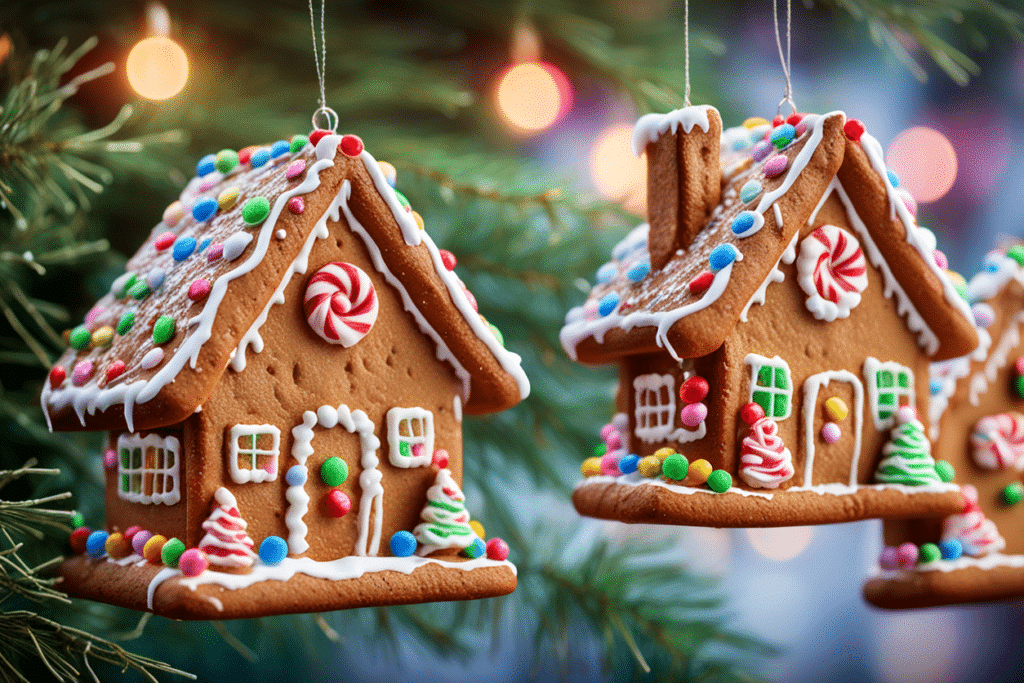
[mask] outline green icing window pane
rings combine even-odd
[[[130,465],[130,451],[127,449],[122,449],[120,453],[121,455],[121,464],[123,469],[129,469]]]
[[[774,398],[774,404],[773,417],[778,418],[782,418],[786,416],[788,412],[789,402],[789,397],[784,394],[776,394]]]
[[[770,387],[772,379],[772,368],[763,365],[758,371],[757,382],[758,386]]]
[[[882,370],[877,373],[877,383],[880,388],[888,388],[894,386],[893,372],[886,370]]]
[[[771,413],[772,396],[769,392],[763,391],[755,391],[753,394],[753,401],[759,405],[764,410],[766,415]]]
[[[908,373],[902,371],[897,374],[897,378],[898,386],[902,388],[909,388],[910,385]]]
[[[399,452],[402,457],[411,457],[410,445],[407,441],[402,441],[399,445]]]
[[[120,480],[120,490],[123,492],[129,492],[129,475],[123,473]]]
[[[775,368],[774,387],[785,390],[789,389],[789,381],[788,374],[784,368]]]
[[[879,409],[879,418],[885,420],[893,415],[893,411],[886,409]]]
[[[891,392],[883,392],[879,394],[878,401],[880,405],[894,406],[896,404],[895,395]]]
[[[132,451],[132,464],[131,469],[142,469],[142,452],[141,448],[137,448]]]

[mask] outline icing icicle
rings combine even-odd
[[[739,476],[752,488],[777,488],[795,475],[791,453],[777,434],[778,426],[776,421],[768,417],[763,417],[752,425],[749,434],[742,440],[741,462]]]

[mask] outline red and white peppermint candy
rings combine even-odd
[[[329,343],[350,347],[362,339],[370,330],[378,315],[378,299],[373,285],[367,274],[361,268],[349,263],[337,262],[324,265],[310,279],[305,290],[304,305],[308,325],[322,338]]]
[[[1024,415],[1014,412],[985,416],[977,422],[971,437],[974,459],[979,466],[990,469],[1000,469],[1013,468],[1019,471],[1024,469]]]
[[[865,257],[856,238],[846,230],[833,225],[823,225],[802,240],[797,266],[799,283],[808,296],[806,306],[817,319],[829,321],[848,317],[852,309],[857,306],[868,283]]]

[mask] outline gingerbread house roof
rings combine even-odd
[[[584,304],[569,311],[560,337],[567,354],[583,362],[598,363],[663,349],[677,359],[703,356],[717,349],[753,304],[762,304],[769,283],[783,279],[779,262],[793,263],[798,233],[833,191],[859,218],[867,258],[884,273],[887,297],[896,295],[899,312],[928,354],[938,360],[968,353],[977,343],[969,308],[936,260],[934,234],[918,226],[903,191],[894,186],[895,178],[886,169],[880,144],[865,131],[855,142],[846,133],[846,116],[838,111],[823,115],[805,115],[794,125],[778,154],[770,154],[770,139],[779,127],[766,124],[722,130],[719,144],[701,143],[699,153],[719,146],[720,194],[701,216],[691,242],[670,254],[662,268],[652,264],[651,244],[664,243],[665,237],[642,223],[612,250],[612,259],[598,270],[597,281]],[[711,107],[691,107],[662,115],[641,117],[634,134],[634,150],[649,153],[648,212],[651,225],[661,212],[665,188],[650,160],[668,131],[680,138],[678,155],[686,156],[685,136],[713,132],[718,113]],[[679,165],[680,181],[668,188],[671,203],[678,191],[679,217],[699,202],[688,176],[708,170],[690,168],[701,163],[698,155]]]
[[[70,334],[70,345],[45,384],[40,401],[52,429],[146,429],[179,422],[200,407],[230,363],[235,370],[244,370],[246,353],[263,349],[260,329],[273,305],[282,303],[284,289],[294,275],[304,273],[313,244],[328,236],[327,222],[343,220],[365,245],[376,269],[397,292],[421,331],[435,343],[437,359],[449,363],[462,382],[464,409],[471,414],[504,410],[528,395],[529,385],[517,355],[506,350],[490,326],[475,310],[475,302],[451,267],[454,261],[437,247],[406,200],[392,187],[381,166],[354,136],[314,135],[315,146],[304,136],[262,147],[204,157],[191,181],[105,295]]]

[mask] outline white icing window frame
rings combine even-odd
[[[645,443],[654,443],[669,439],[673,432],[675,417],[675,379],[673,375],[653,373],[636,376],[633,381],[634,395],[634,434]],[[662,401],[662,390],[667,393],[667,401]]]
[[[144,437],[137,434],[120,434],[117,440],[117,478],[115,482],[119,498],[134,503],[174,505],[180,501],[180,441],[174,436],[162,437],[156,434],[150,434]],[[147,467],[147,450],[154,449],[154,467]],[[146,493],[146,480],[151,476],[152,493]],[[135,452],[139,450],[139,459],[135,459]],[[160,491],[156,491],[158,481]]]
[[[869,407],[875,427],[880,431],[889,429],[895,425],[895,413],[902,404],[900,400],[901,395],[907,398],[907,404],[916,409],[915,375],[912,369],[893,361],[880,361],[876,358],[869,356],[864,360],[863,371],[868,391]],[[894,379],[893,387],[884,387],[884,392],[893,394],[895,402],[891,408],[891,414],[886,418],[881,417],[881,407],[879,400],[883,389],[879,387],[877,379],[878,373],[883,371],[892,372]],[[899,386],[898,377],[900,372],[905,372],[908,378],[908,387]]]
[[[387,421],[389,452],[389,460],[393,466],[404,468],[431,466],[434,450],[434,430],[433,415],[431,411],[418,407],[406,408],[396,407],[389,410],[387,414]],[[423,453],[419,457],[413,454],[413,447],[418,444],[423,444]],[[409,455],[402,455],[402,445],[407,445]],[[419,425],[419,434],[417,434],[414,425]],[[403,434],[403,426],[407,433]]]
[[[237,424],[231,427],[229,434],[228,463],[230,476],[235,483],[240,484],[276,481],[280,467],[279,459],[280,441],[280,429],[275,426],[266,424],[257,425]],[[272,456],[275,464],[273,472],[257,467],[257,460],[260,455]],[[255,437],[269,434],[272,438],[272,445],[270,449],[257,449]],[[238,461],[239,455],[251,457],[251,468],[239,468]],[[239,438],[253,437],[252,447],[239,448]]]
[[[751,367],[751,372],[749,384],[748,402],[754,402],[754,392],[765,392],[771,396],[771,411],[765,411],[766,415],[777,421],[789,418],[792,414],[793,408],[793,391],[794,381],[791,369],[786,361],[778,355],[769,358],[758,354],[750,353],[745,357],[744,362]],[[772,379],[769,386],[758,385],[758,375],[763,367],[772,367]],[[784,370],[788,379],[788,389],[782,389],[775,386],[775,372],[778,368]],[[774,415],[775,400],[778,395],[783,395],[787,398],[785,414],[778,416]]]

